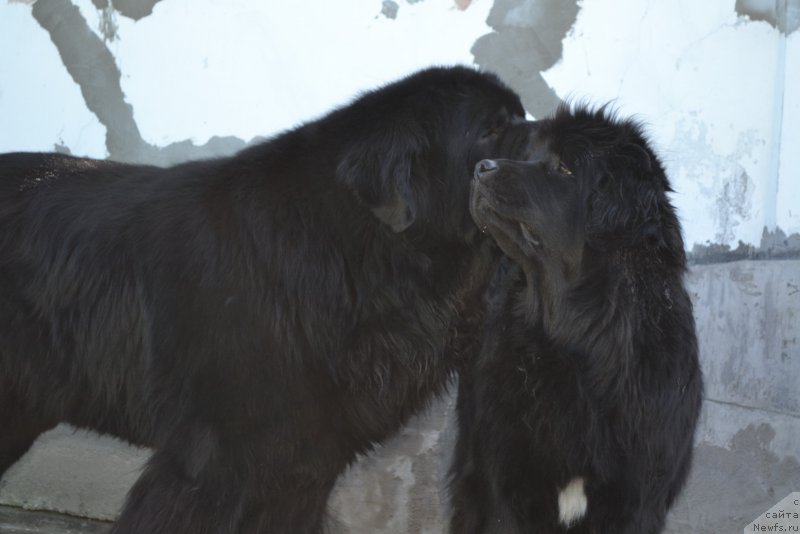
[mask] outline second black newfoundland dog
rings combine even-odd
[[[495,247],[477,231],[468,211],[469,184],[476,161],[489,157],[527,158],[529,130],[519,98],[493,76],[458,67],[429,69],[363,96],[335,112],[229,158],[188,163],[165,169],[45,154],[11,154],[0,156],[0,475],[20,457],[40,433],[63,421],[156,449],[113,528],[116,534],[311,533],[322,531],[327,497],[339,473],[356,457],[393,432],[442,388],[463,353],[472,349],[481,316],[481,298],[496,259]]]
[[[492,284],[486,336],[480,356],[460,381],[458,403],[459,434],[453,469],[452,534],[545,534],[569,532],[579,534],[654,534],[662,530],[667,512],[688,475],[702,390],[692,307],[683,283],[686,261],[679,223],[667,197],[670,188],[662,166],[636,125],[600,111],[560,109],[554,118],[539,123],[535,142],[536,152],[528,162],[494,160],[478,163],[470,207],[478,225],[492,236],[514,264],[503,265]]]

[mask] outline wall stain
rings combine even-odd
[[[735,8],[737,13],[750,19],[756,21],[765,21],[782,32],[787,35],[800,28],[800,0],[736,0]]]
[[[100,9],[100,17],[99,30],[104,36],[106,41],[113,41],[117,39],[118,26],[116,19],[116,11],[111,7]]]
[[[106,128],[106,146],[111,160],[135,163],[146,163],[165,166],[193,159],[214,157],[230,154],[244,147],[247,143],[235,137],[213,137],[206,144],[198,146],[187,140],[179,142],[160,148],[145,142],[134,119],[132,106],[127,103],[120,84],[121,74],[113,56],[103,41],[91,29],[77,7],[68,0],[49,0],[35,3],[32,8],[32,15],[42,28],[48,32],[61,57],[63,63],[71,77],[79,87],[88,108]]]
[[[716,244],[709,244],[705,245],[695,244],[688,256],[690,264],[703,265],[701,264],[724,263],[743,260],[779,260],[800,258],[800,233],[794,233],[788,236],[778,227],[771,231],[764,227],[762,233],[760,245],[756,246],[747,244],[739,241],[736,248],[732,248],[728,245]]]
[[[160,0],[91,0],[97,9],[112,9],[136,21],[152,14],[153,8]]]
[[[399,8],[399,6],[396,1],[390,0],[383,0],[382,5],[381,14],[390,19],[396,19]]]
[[[692,476],[668,517],[667,532],[691,532],[695,534],[715,534],[721,532],[741,532],[743,527],[772,505],[775,499],[796,490],[796,485],[800,477],[800,464],[795,456],[787,456],[781,459],[768,449],[775,436],[775,430],[769,423],[764,423],[757,425],[751,424],[737,431],[726,448],[700,442],[695,450]]]
[[[545,81],[541,74],[561,60],[563,50],[562,41],[577,20],[578,0],[496,0],[486,22],[495,31],[478,39],[473,46],[472,51],[476,63],[483,68],[494,72],[519,93],[526,110],[536,118],[542,118],[552,113],[562,101]]]
[[[739,172],[726,179],[716,199],[717,217],[719,232],[716,237],[719,242],[730,242],[735,236],[734,230],[738,225],[738,220],[743,220],[749,215],[750,207],[750,198],[747,191],[752,189],[750,176],[742,166],[737,165]]]
[[[155,4],[162,0],[91,0],[100,13],[100,25],[99,29],[107,41],[114,41],[117,37],[118,27],[116,19],[117,12],[136,21],[151,14]]]

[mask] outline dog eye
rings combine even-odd
[[[504,114],[496,118],[484,128],[483,138],[492,136],[497,134],[501,132],[507,125],[508,121],[508,117]]]
[[[496,124],[496,125],[488,127],[485,129],[482,137],[487,138],[498,134],[502,129],[503,125],[501,124]]]
[[[573,176],[573,174],[571,170],[562,162],[560,162],[558,167],[558,171],[563,174],[569,176]]]

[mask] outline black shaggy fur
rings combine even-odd
[[[458,400],[459,436],[452,474],[453,514],[450,527],[453,534],[553,534],[655,534],[662,530],[666,514],[687,477],[702,391],[692,307],[683,283],[686,261],[679,223],[666,195],[670,189],[664,170],[636,124],[617,119],[604,111],[561,108],[552,119],[539,122],[535,153],[529,162],[497,161],[480,162],[472,194],[472,214],[479,226],[495,239],[513,263],[503,263],[493,283],[482,354],[461,379]],[[560,515],[559,494],[572,483],[572,514]],[[582,511],[581,496],[589,505]]]
[[[481,317],[481,298],[496,258],[492,242],[481,237],[468,213],[469,183],[475,163],[488,156],[525,157],[530,129],[518,97],[492,76],[460,67],[429,69],[365,95],[326,116],[231,157],[162,168],[129,165],[49,154],[0,155],[0,475],[26,451],[38,434],[63,421],[156,449],[113,528],[116,534],[316,533],[322,531],[327,498],[337,476],[357,456],[388,436],[441,389],[471,343]]]

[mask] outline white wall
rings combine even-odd
[[[545,75],[560,95],[587,95],[594,100],[614,100],[625,114],[635,114],[648,125],[659,147],[676,190],[675,200],[683,220],[687,244],[711,242],[735,246],[739,240],[758,245],[765,224],[772,230],[779,218],[786,232],[800,232],[800,219],[787,216],[791,205],[776,203],[784,71],[793,71],[795,93],[800,91],[796,74],[800,60],[790,69],[782,51],[787,48],[797,61],[800,43],[794,36],[789,45],[777,29],[762,21],[752,22],[736,14],[733,0],[678,1],[603,0],[585,2],[574,29],[567,39],[562,63]],[[785,159],[780,178],[785,183],[800,182],[800,164]],[[800,204],[800,196],[794,196],[795,215]]]
[[[647,125],[673,179],[688,245],[714,243],[735,247],[739,240],[758,245],[763,229],[778,226],[788,234],[800,232],[800,156],[785,139],[797,139],[800,109],[800,39],[796,30],[789,38],[765,21],[752,21],[736,13],[734,0],[675,1],[647,0],[587,0],[581,3],[577,20],[564,42],[563,58],[543,76],[559,96],[601,103],[611,100],[623,115],[634,115]],[[187,139],[202,145],[213,135],[231,135],[245,140],[278,132],[326,112],[359,92],[431,64],[472,63],[471,47],[477,38],[491,31],[485,22],[493,0],[475,0],[463,11],[451,0],[398,1],[396,19],[381,14],[381,2],[374,0],[287,2],[252,0],[165,0],[156,4],[152,15],[135,21],[116,13],[109,16],[116,26],[115,39],[105,41],[122,74],[121,85],[144,141],[159,146]],[[30,16],[31,6],[17,2],[0,4],[0,150],[51,150],[57,143],[77,154],[105,157],[105,129],[83,103],[80,91],[67,73],[45,30]],[[102,13],[89,0],[73,0],[92,29],[101,38]],[[536,17],[535,0],[524,0],[514,14]]]

